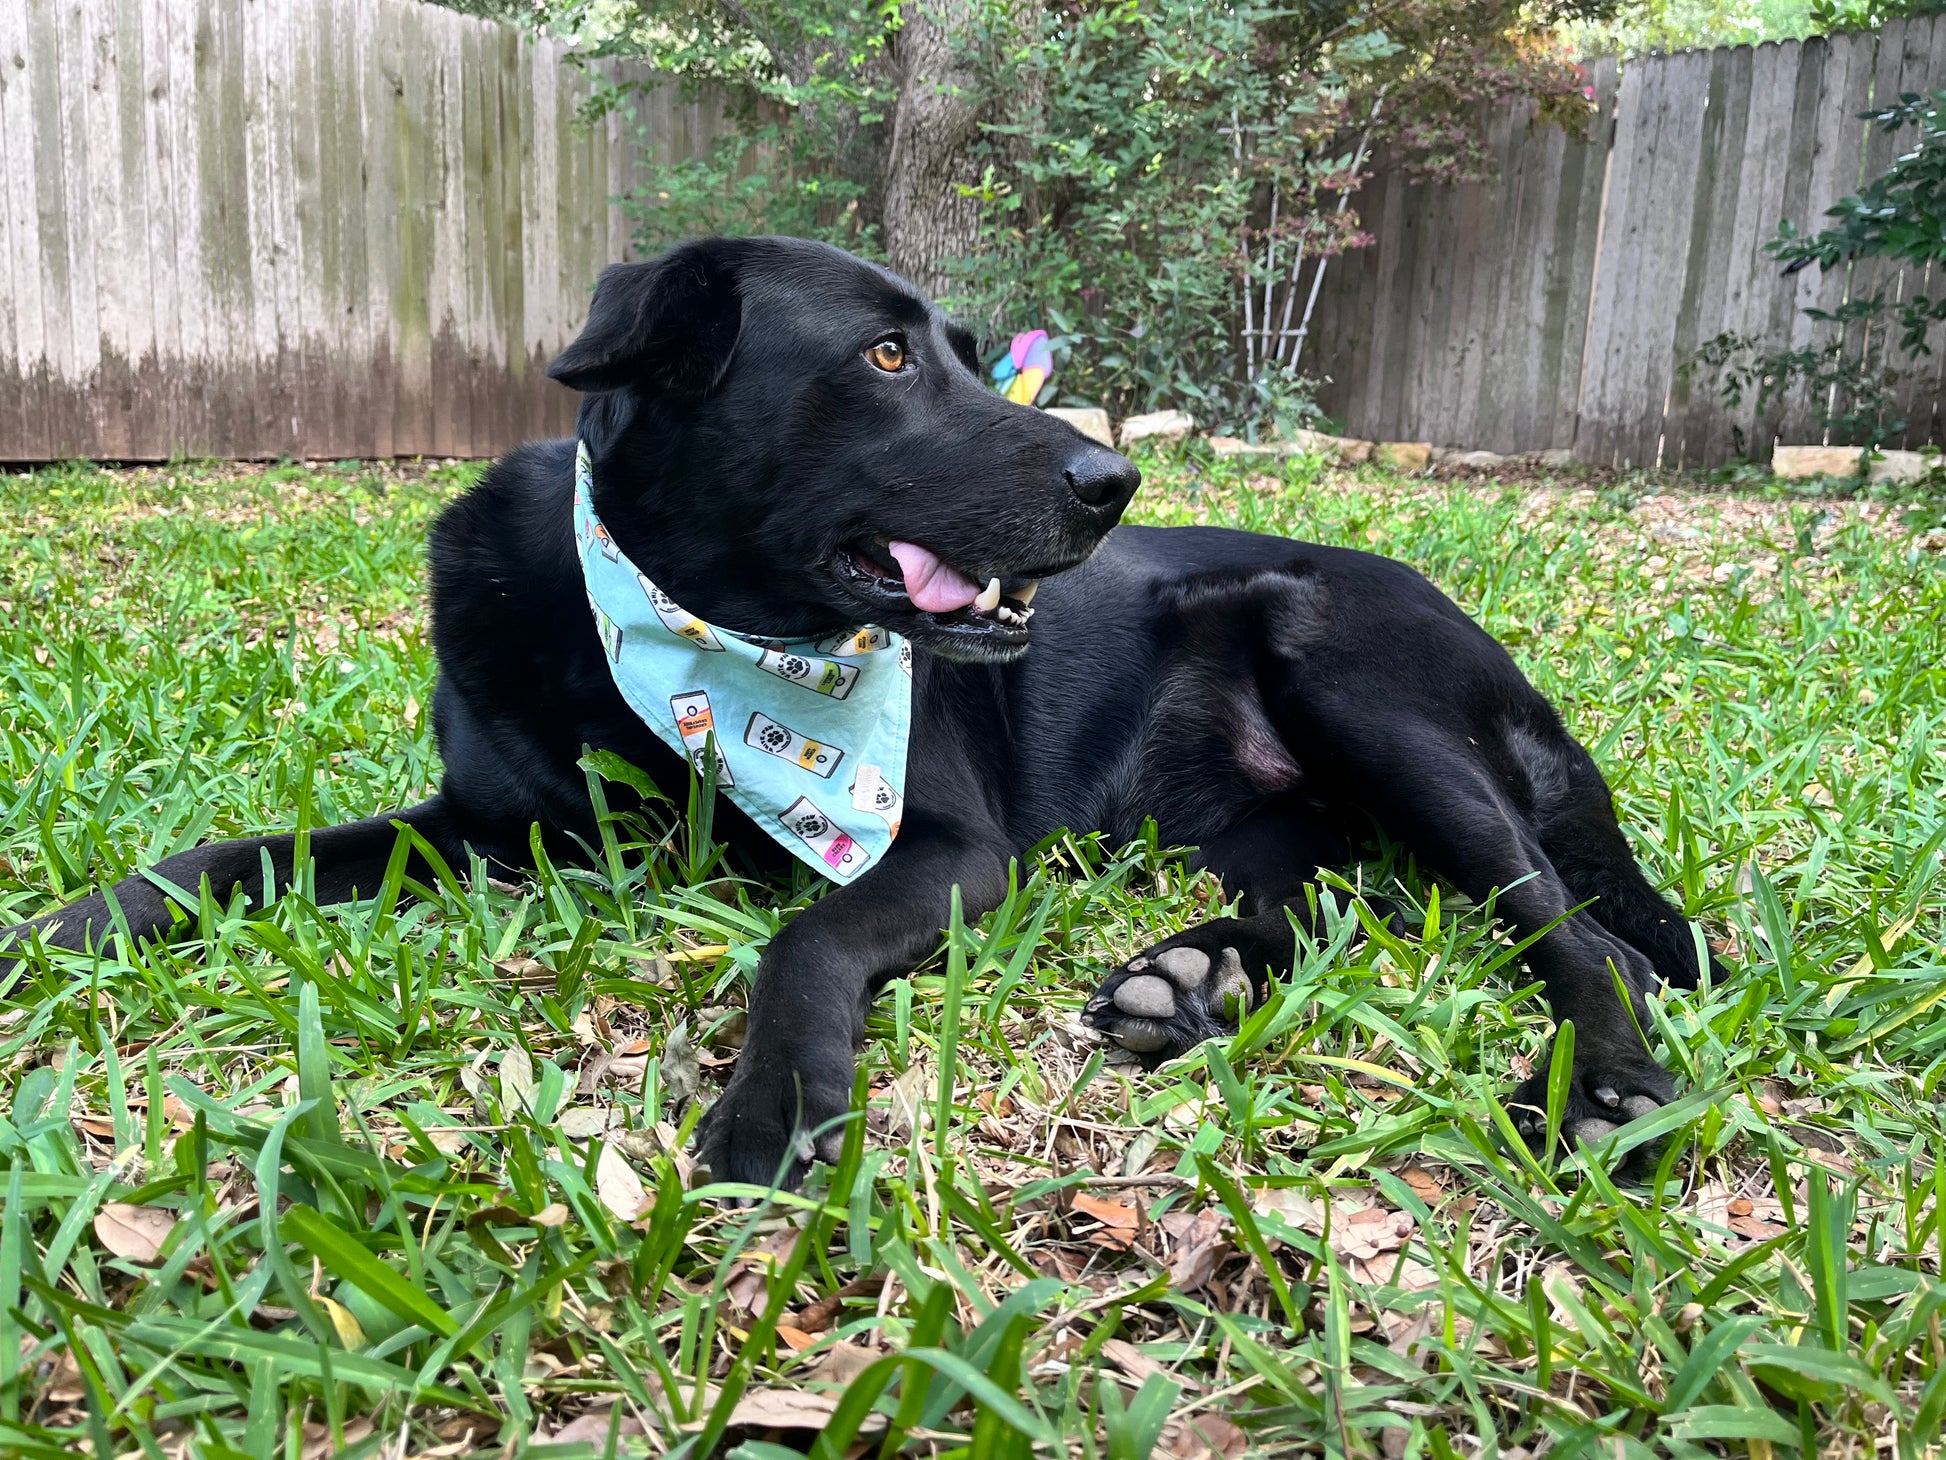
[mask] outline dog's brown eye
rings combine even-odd
[[[868,353],[871,362],[878,368],[887,373],[895,373],[902,368],[906,357],[904,343],[896,338],[886,338],[874,344]]]

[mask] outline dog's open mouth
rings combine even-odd
[[[1038,576],[988,574],[985,580],[950,563],[923,546],[895,539],[878,538],[839,549],[835,565],[842,583],[878,611],[902,618],[906,613],[922,616],[922,627],[935,631],[936,643],[958,645],[979,657],[999,657],[1026,646]]]

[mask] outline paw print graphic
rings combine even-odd
[[[781,726],[771,724],[764,727],[758,734],[763,748],[773,753],[784,753],[792,743],[790,733]]]
[[[800,656],[786,655],[781,658],[778,666],[781,673],[790,678],[802,678],[810,673],[810,664]]]

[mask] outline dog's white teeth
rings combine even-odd
[[[1000,600],[1000,583],[997,576],[990,579],[987,585],[974,600],[975,607],[982,612],[991,612],[998,607]]]
[[[1023,625],[1026,621],[1025,615],[1004,604],[1000,604],[995,611],[997,619],[1004,624],[1011,626]]]
[[[1039,586],[1038,580],[1030,580],[1011,595],[1022,608],[1026,608],[1031,602]]]

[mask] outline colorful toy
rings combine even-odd
[[[992,374],[996,385],[1009,400],[1022,404],[1033,404],[1041,389],[1053,373],[1049,338],[1045,330],[1037,329],[1016,334],[1009,349],[993,367]]]

